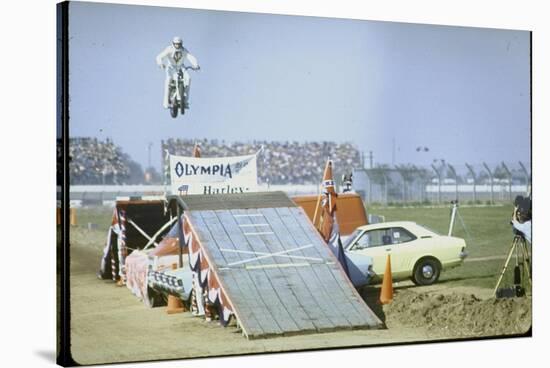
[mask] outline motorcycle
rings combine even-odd
[[[185,105],[186,95],[185,97],[186,89],[184,74],[184,70],[193,69],[192,67],[186,66],[179,69],[177,73],[174,73],[174,78],[170,81],[168,97],[170,114],[172,118],[176,118],[178,114],[178,110],[183,116],[185,113],[185,109],[187,108]]]

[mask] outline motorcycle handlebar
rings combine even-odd
[[[199,65],[197,68],[193,68],[192,66],[184,66],[184,70],[188,70],[191,69],[197,71],[201,69]],[[161,64],[160,63],[159,68],[164,69],[166,69],[167,65],[163,64]]]

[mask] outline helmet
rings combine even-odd
[[[172,43],[174,47],[178,49],[182,48],[182,39],[179,37],[177,36],[173,38]]]

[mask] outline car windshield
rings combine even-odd
[[[344,242],[343,244],[343,248],[346,249],[350,246],[352,241],[354,240],[361,234],[362,230],[357,229],[351,234],[350,234]]]
[[[440,233],[423,224],[416,224],[420,227],[424,229],[437,235],[441,235]]]

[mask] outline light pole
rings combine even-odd
[[[437,199],[438,197],[438,203],[441,203],[441,173],[439,169],[433,164],[431,166],[435,173],[436,173],[438,180],[438,194]]]
[[[427,181],[423,178],[421,173],[422,173],[424,163],[423,158],[426,156],[421,153],[425,153],[427,155],[430,151],[429,147],[425,146],[417,146],[416,148],[416,152],[422,156],[418,156],[418,160],[417,164],[421,167],[422,167],[422,171],[416,167],[414,167],[414,169],[418,175],[420,179],[420,189],[421,187],[420,196],[421,203],[424,199],[425,195],[427,192],[427,188],[426,188],[429,182],[430,181]]]
[[[151,166],[151,151],[153,144],[154,143],[150,142],[148,144],[147,150],[148,148],[148,165],[147,170],[148,168],[148,171]]]
[[[438,203],[441,203],[441,192],[442,178],[443,170],[446,164],[444,159],[434,159],[432,164],[431,165],[432,168],[436,174],[438,179]],[[439,161],[440,163],[439,167],[438,167],[434,164],[438,163]]]

